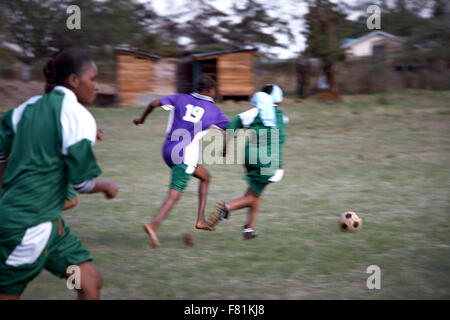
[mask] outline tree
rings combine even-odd
[[[95,1],[91,0],[17,0],[2,2],[0,6],[10,19],[6,27],[15,43],[31,54],[31,60],[36,60],[49,55],[56,51],[70,47],[80,47],[98,54],[107,54],[111,52],[111,48],[119,44],[129,42],[144,32],[147,21],[156,15],[144,6],[136,1],[118,0]],[[80,7],[81,13],[81,30],[69,30],[66,26],[66,21],[69,16],[66,11],[69,5],[76,5]]]
[[[64,25],[64,17],[65,13],[64,6],[68,6],[68,0],[58,1],[49,0],[37,1],[27,1],[19,0],[17,1],[6,1],[1,4],[3,10],[9,18],[7,26],[8,31],[11,36],[12,40],[28,53],[30,57],[38,58],[47,54],[49,42],[53,37],[52,35],[55,25]]]
[[[8,17],[6,13],[4,8],[1,5],[0,7],[0,39],[4,38],[6,34],[7,30],[8,21]]]
[[[190,39],[191,43],[197,46],[196,51],[209,50],[213,48],[233,49],[249,47],[258,47],[266,49],[272,47],[286,46],[280,42],[278,35],[282,34],[292,38],[292,34],[287,26],[287,23],[279,18],[271,17],[268,13],[268,3],[260,0],[233,0],[229,12],[224,12],[219,9],[206,0],[191,0],[184,10],[159,18],[155,25],[151,30],[161,36],[162,38],[177,41],[181,38],[186,38]]]
[[[405,44],[408,50],[408,55],[410,58],[423,59],[430,61],[435,61],[439,60],[444,61],[450,64],[450,5],[447,1],[437,0],[433,4],[431,17],[421,24],[414,27],[412,35],[408,39]],[[412,51],[416,54],[411,55]]]
[[[168,40],[161,37],[160,35],[152,33],[144,33],[133,41],[131,43],[132,46],[137,48],[141,51],[145,51],[162,56],[181,56],[182,52],[178,43],[173,40]]]
[[[335,66],[336,62],[344,60],[345,56],[344,51],[341,47],[338,35],[338,31],[341,26],[345,24],[345,15],[337,10],[336,5],[327,0],[309,1],[309,13],[305,16],[307,29],[305,33],[307,40],[307,48],[305,52],[306,56],[318,58],[320,59],[323,72],[326,78],[332,97],[339,98],[338,90],[335,78]]]
[[[429,20],[424,16],[426,12],[432,10],[435,5],[445,1],[441,0],[396,0],[392,1],[382,0],[360,0],[355,5],[342,3],[341,6],[344,10],[355,13],[359,12],[360,14],[357,20],[348,31],[347,37],[358,37],[369,32],[366,25],[367,14],[366,10],[371,5],[377,5],[381,11],[381,30],[396,36],[408,37],[413,36],[416,31],[421,28],[427,27]]]
[[[226,43],[239,47],[252,47],[256,45],[271,47],[275,46],[284,47],[279,41],[277,34],[286,34],[291,36],[290,32],[285,21],[269,16],[268,12],[262,3],[252,0],[247,0],[243,6],[241,1],[234,1],[232,10],[239,20],[230,19],[223,21],[219,24],[220,34]]]
[[[222,42],[217,29],[217,23],[227,15],[214,7],[205,0],[192,0],[184,7],[176,7],[180,3],[168,2],[168,6],[170,6],[174,13],[168,14],[163,16],[157,17],[149,27],[149,31],[154,34],[157,34],[160,38],[170,42],[179,42],[183,39],[189,39],[194,44],[199,46]]]

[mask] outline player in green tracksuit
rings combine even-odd
[[[18,107],[7,112],[0,121],[0,157],[2,176],[2,190],[0,196],[0,299],[18,299],[29,282],[45,268],[58,277],[69,277],[68,267],[74,265],[78,266],[81,286],[78,290],[78,299],[99,299],[102,282],[101,275],[92,262],[92,256],[64,222],[61,215],[71,184],[78,193],[103,192],[107,198],[114,198],[118,190],[117,185],[107,180],[96,179],[101,173],[92,149],[97,133],[95,119],[82,104],[91,104],[99,87],[95,81],[98,72],[96,66],[85,53],[77,50],[66,50],[50,60],[44,70],[47,82],[46,94],[29,99]]]
[[[75,190],[71,184],[69,184],[68,187],[67,194],[65,202],[63,209],[63,211],[71,209],[77,206],[78,202],[77,192]],[[102,140],[103,138],[103,134],[102,130],[98,130],[97,132],[96,143]],[[1,175],[0,177],[0,182],[1,180]]]
[[[228,138],[227,143],[231,136],[229,130],[235,131],[239,129],[246,129],[250,133],[249,137],[250,141],[245,147],[245,163],[246,175],[245,179],[249,187],[243,196],[235,200],[228,203],[221,201],[217,204],[217,210],[209,217],[209,223],[214,226],[219,220],[228,218],[229,212],[244,208],[249,208],[248,222],[244,227],[244,239],[251,239],[256,237],[257,235],[254,229],[254,223],[258,212],[262,197],[262,193],[266,186],[270,183],[278,182],[282,179],[284,172],[282,168],[283,162],[283,146],[286,140],[286,132],[285,125],[287,118],[284,114],[274,103],[274,99],[268,92],[257,92],[252,99],[252,104],[254,108],[240,114],[231,120],[227,127]]]

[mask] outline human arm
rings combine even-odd
[[[9,110],[0,120],[0,192],[2,188],[3,175],[6,169],[8,159],[9,155],[12,145],[12,141],[14,136],[14,132],[13,128],[12,121],[13,110]]]
[[[226,130],[224,138],[223,149],[221,153],[222,158],[223,157],[226,157],[227,153],[227,147],[231,140],[235,137],[234,130]]]
[[[110,180],[102,179],[93,179],[86,181],[79,185],[74,185],[75,190],[76,190],[80,193],[86,193],[90,194],[97,193],[104,193],[106,198],[111,199],[115,198],[118,192],[118,185]]]
[[[78,202],[77,193],[71,184],[69,184],[67,188],[67,194],[63,209],[63,211],[71,209],[77,206]]]
[[[149,104],[140,118],[136,118],[132,121],[135,125],[139,125],[144,123],[147,116],[157,107],[162,106],[162,103],[160,99],[155,99],[157,100],[154,100]]]
[[[98,129],[97,132],[96,140],[95,143],[99,143],[98,142],[103,140],[103,131],[100,129]]]
[[[97,165],[95,157],[92,151],[92,144],[86,141],[83,141],[68,149],[70,150],[66,159],[66,163],[69,168],[69,181],[71,181],[73,188],[79,193],[85,193],[89,194],[101,192],[105,194],[106,198],[111,199],[117,195],[118,187],[114,182],[103,179],[97,179],[95,178],[101,174],[101,170]]]
[[[84,146],[82,145],[69,151],[68,157],[66,161],[69,167],[69,180],[72,181],[72,186],[75,191],[79,193],[89,194],[101,192],[105,194],[106,198],[111,199],[117,195],[118,191],[118,187],[116,183],[105,179],[95,179],[101,173],[101,169],[97,165],[96,161],[91,148],[85,142]],[[83,157],[84,161],[81,161]]]
[[[3,162],[1,163],[0,164],[0,193],[2,189],[2,181],[4,172],[6,168],[7,162]]]
[[[235,116],[231,121],[229,121],[226,127],[226,132],[224,140],[225,140],[224,143],[223,147],[222,156],[225,157],[227,153],[227,147],[230,142],[234,139],[236,132],[238,129],[242,128],[242,122],[239,116]]]
[[[95,120],[89,112],[84,108],[81,109],[74,106],[67,105],[61,112],[61,119],[63,138],[63,148],[62,152],[65,160],[65,165],[67,169],[68,181],[76,192],[81,193],[92,193],[103,192],[108,199],[112,199],[117,195],[118,189],[117,184],[111,181],[96,179],[102,172],[97,163],[93,150],[93,146],[98,136]]]
[[[83,193],[100,193],[98,192],[104,193],[106,198],[111,199],[117,195],[118,191],[118,187],[115,183],[108,180],[102,179],[103,180],[97,179],[93,179],[92,188]],[[68,195],[65,201],[64,205],[63,210],[68,210],[74,208],[78,203],[78,199],[77,194],[73,186],[70,184]]]
[[[64,204],[63,211],[71,209],[77,206],[78,202],[78,198],[77,197],[70,199],[66,199]]]

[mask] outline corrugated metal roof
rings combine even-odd
[[[158,59],[162,58],[162,56],[156,55],[141,51],[137,50],[126,49],[120,48],[116,48],[115,51],[121,51],[125,52],[139,55],[156,59]]]
[[[192,54],[189,56],[196,57],[202,57],[207,56],[218,55],[234,53],[252,51],[257,51],[256,47],[251,49],[242,49],[230,50],[222,51],[210,52],[202,53]]]
[[[345,48],[347,48],[355,44],[370,38],[374,36],[384,36],[388,38],[395,38],[396,36],[386,32],[382,31],[373,31],[359,38],[351,40],[352,41],[347,41],[340,47]]]

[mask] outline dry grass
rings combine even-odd
[[[104,276],[103,298],[110,299],[445,299],[450,298],[448,268],[450,264],[449,211],[450,174],[448,168],[450,157],[450,92],[437,92],[410,90],[370,96],[345,96],[340,104],[326,104],[314,98],[298,103],[287,103],[282,106],[290,118],[284,162],[286,175],[282,182],[269,186],[265,192],[256,226],[260,236],[252,241],[242,241],[241,228],[245,221],[245,210],[233,212],[230,220],[221,222],[214,233],[194,230],[197,204],[197,181],[192,180],[181,200],[158,231],[162,247],[156,250],[149,247],[140,225],[154,215],[166,193],[170,172],[161,160],[160,151],[168,115],[161,110],[152,114],[145,126],[137,128],[131,125],[131,120],[142,112],[142,108],[120,109],[90,108],[105,134],[105,140],[95,147],[98,160],[104,172],[103,177],[115,180],[121,185],[118,199],[107,201],[100,196],[80,196],[80,206],[64,214],[66,221],[94,256],[94,261]],[[212,165],[208,167],[213,177],[206,211],[212,211],[216,201],[233,199],[241,195],[246,188],[241,165]],[[63,281],[44,271],[28,288],[23,297],[27,299],[71,299],[74,295],[67,290]],[[357,212],[364,220],[364,228],[355,234],[340,233],[337,224],[338,214],[348,210]],[[382,270],[381,289],[372,291],[366,288],[366,267],[375,264]],[[249,108],[246,103],[220,105],[230,117]],[[182,239],[185,232],[193,235],[196,245],[185,246]]]

